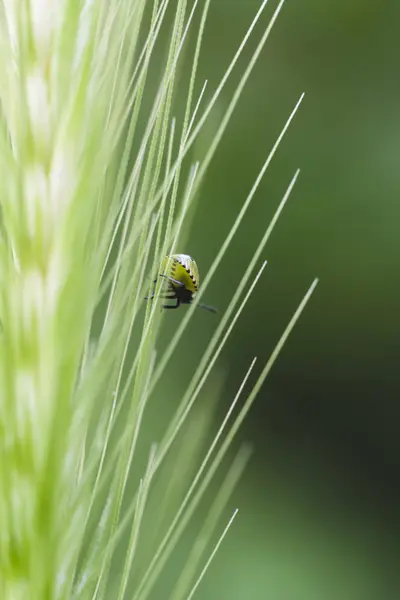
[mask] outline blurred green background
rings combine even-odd
[[[399,560],[399,357],[399,186],[400,113],[399,40],[400,4],[397,0],[288,0],[247,86],[203,186],[198,209],[186,247],[177,250],[194,256],[204,277],[286,119],[303,90],[306,98],[264,179],[249,212],[219,271],[207,291],[205,301],[225,309],[296,168],[301,167],[300,178],[265,251],[269,264],[218,363],[225,376],[219,409],[220,420],[232,399],[254,355],[259,359],[255,370],[259,373],[314,276],[321,278],[319,286],[261,392],[239,438],[254,443],[254,456],[227,512],[227,520],[235,505],[240,508],[239,516],[196,597],[209,600],[318,599],[362,600],[400,597]],[[213,0],[208,18],[197,87],[207,78],[210,97],[258,8],[260,0]],[[168,374],[179,396],[186,382],[180,373],[191,373],[216,326],[214,315],[198,312]],[[229,102],[233,88],[277,3],[272,0],[218,106],[209,128]],[[179,310],[169,313],[163,335],[167,339],[183,316]]]

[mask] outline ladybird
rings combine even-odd
[[[196,263],[192,257],[186,254],[174,254],[165,257],[161,265],[159,277],[165,278],[167,285],[165,289],[161,291],[160,297],[164,299],[175,300],[175,304],[164,304],[162,308],[171,309],[176,309],[182,304],[191,304],[195,294],[199,288],[199,271]],[[213,313],[218,312],[214,307],[202,304],[197,305]],[[144,299],[153,299],[155,294],[154,290],[152,295]],[[158,281],[156,277],[154,284]]]

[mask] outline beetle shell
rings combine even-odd
[[[175,254],[170,256],[166,256],[161,266],[161,273],[183,284],[186,290],[191,292],[193,294],[197,292],[199,288],[199,273],[197,265],[193,258],[186,254]],[[171,285],[178,290],[180,286],[171,281]]]

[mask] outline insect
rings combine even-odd
[[[195,294],[199,288],[199,273],[197,265],[193,258],[186,254],[174,254],[165,257],[161,265],[159,277],[165,278],[167,283],[167,287],[161,291],[160,297],[164,299],[175,300],[175,304],[164,304],[162,308],[171,309],[176,309],[182,304],[191,304]],[[199,304],[198,306],[212,312],[218,312],[214,307],[203,304]],[[144,299],[153,299],[155,295],[155,290],[152,295]],[[158,278],[154,279],[154,290]]]

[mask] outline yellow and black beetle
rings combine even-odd
[[[171,309],[176,309],[182,304],[191,304],[195,294],[199,288],[199,271],[196,263],[193,258],[186,254],[174,254],[165,257],[161,265],[159,276],[164,277],[167,281],[167,288],[160,293],[160,298],[171,300],[176,300],[176,304],[164,304],[162,308]],[[212,312],[218,312],[214,307],[202,304],[197,305]],[[155,293],[154,290],[150,298],[154,298]],[[156,277],[154,284],[158,281]]]

